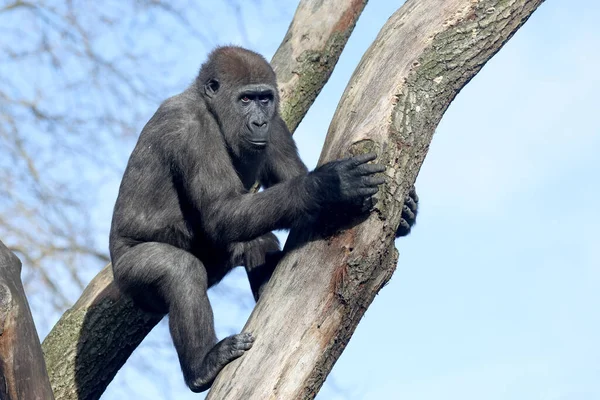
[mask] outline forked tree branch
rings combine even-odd
[[[257,400],[272,399],[313,399],[374,297],[390,278],[396,267],[398,255],[393,245],[394,235],[400,219],[404,196],[415,179],[427,152],[434,131],[448,106],[462,88],[523,24],[544,0],[409,0],[388,21],[360,63],[348,85],[331,124],[320,163],[357,153],[376,151],[380,161],[388,167],[387,179],[374,212],[362,224],[327,238],[307,238],[303,232],[291,232],[286,247],[289,252],[280,263],[265,293],[254,310],[244,330],[254,333],[257,339],[251,351],[228,365],[217,378],[207,398],[212,400],[231,399]]]
[[[111,268],[109,264],[88,285],[80,298],[71,309],[67,310],[43,342],[43,348],[51,384],[56,400],[98,399],[133,351],[160,320],[161,316],[146,314],[136,308],[127,297],[121,295],[113,284]],[[367,0],[302,0],[282,44],[273,58],[272,64],[277,73],[282,99],[281,111],[284,119],[292,131],[296,128],[331,74]]]

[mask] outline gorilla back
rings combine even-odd
[[[193,83],[186,91],[165,101],[146,125],[129,160],[121,185],[113,216],[110,238],[110,250],[115,281],[119,288],[144,309],[169,315],[170,330],[179,358],[185,380],[192,391],[206,390],[224,366],[251,348],[254,338],[250,333],[233,335],[218,342],[214,330],[213,315],[206,291],[236,265],[244,264],[256,299],[271,274],[279,254],[279,245],[271,230],[286,229],[314,222],[320,215],[344,206],[362,214],[371,208],[374,195],[384,180],[377,174],[384,171],[384,167],[368,162],[375,159],[375,154],[367,154],[328,163],[309,173],[299,157],[290,133],[279,115],[279,99],[274,72],[264,58],[254,52],[237,47],[220,47],[212,52]],[[257,179],[265,189],[258,193],[249,193],[249,189]]]

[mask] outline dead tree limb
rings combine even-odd
[[[17,256],[13,253],[0,240],[0,399],[7,400],[29,399],[36,400],[52,400],[53,396],[48,376],[39,339],[21,281],[21,263]]]
[[[43,342],[43,348],[51,384],[57,400],[98,399],[133,351],[160,320],[160,316],[146,314],[136,308],[129,299],[121,295],[113,284],[111,267],[107,265],[88,285],[80,298],[71,309],[67,310]],[[272,63],[281,86],[282,113],[291,130],[295,129],[328,79],[365,5],[367,0],[302,0],[283,42],[273,59]]]
[[[435,129],[450,103],[461,89],[523,24],[543,0],[409,0],[389,20],[361,61],[348,85],[331,124],[320,163],[357,153],[376,151],[380,161],[388,166],[387,179],[374,212],[360,225],[327,238],[307,240],[305,233],[291,231],[286,248],[289,252],[279,265],[264,295],[258,303],[245,328],[256,335],[257,339],[251,351],[227,366],[217,378],[207,399],[256,399],[313,399],[333,365],[340,355],[365,311],[377,293],[390,278],[396,267],[398,253],[393,245],[394,235],[400,219],[404,196],[415,179],[426,154]]]

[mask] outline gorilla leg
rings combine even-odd
[[[244,249],[243,260],[253,294],[257,302],[266,284],[269,280],[275,268],[282,256],[277,237],[271,232],[268,233],[253,240],[245,243],[246,248]]]
[[[164,243],[143,243],[132,248],[119,258],[113,267],[116,284],[125,292],[131,295],[137,304],[148,311],[168,313],[170,330],[186,383],[193,392],[200,392],[208,389],[222,368],[231,361],[239,357],[252,346],[254,338],[248,333],[230,336],[217,343],[214,326],[212,309],[207,294],[207,272],[201,261],[187,252]]]

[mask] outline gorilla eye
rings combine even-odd
[[[251,100],[248,96],[244,95],[245,96],[242,96],[240,100],[241,100],[242,103],[248,104]]]
[[[259,99],[259,101],[263,104],[268,104],[271,99],[270,96],[261,96]]]

